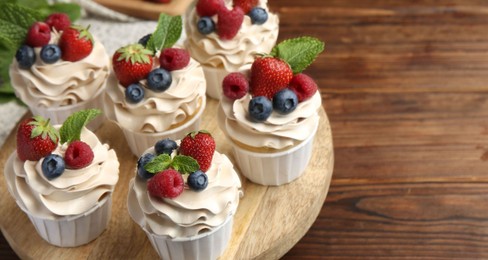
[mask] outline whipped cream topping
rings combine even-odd
[[[278,37],[279,27],[279,19],[277,15],[269,12],[266,1],[260,0],[258,6],[264,8],[268,13],[268,19],[263,25],[253,25],[249,16],[245,15],[244,20],[238,33],[232,40],[223,40],[215,33],[204,35],[199,32],[196,25],[199,18],[195,8],[189,8],[186,16],[185,29],[188,37],[185,42],[185,46],[194,58],[203,65],[213,67],[224,68],[228,71],[236,71],[241,66],[247,63],[253,63],[255,53],[269,53],[274,46]],[[226,0],[226,6],[231,9],[232,1]],[[217,21],[217,16],[215,16],[213,21]]]
[[[9,70],[12,85],[17,96],[24,102],[30,106],[45,108],[72,105],[93,99],[94,95],[102,90],[109,75],[110,70],[109,68],[110,60],[103,45],[95,38],[92,52],[88,56],[81,60],[76,62],[65,61],[61,59],[53,64],[45,64],[40,57],[41,46],[34,48],[36,55],[36,61],[30,69],[20,69],[15,58],[11,64]],[[50,43],[57,44],[61,33],[52,32]]]
[[[263,122],[254,122],[248,115],[248,106],[252,96],[248,94],[242,98],[234,101],[224,97],[220,100],[219,117],[219,126],[229,138],[249,146],[257,148],[262,148],[283,149],[297,144],[309,137],[317,128],[319,120],[318,112],[321,107],[321,97],[318,90],[310,99],[299,103],[296,109],[288,115],[282,115],[273,111],[270,117]]]
[[[141,102],[134,104],[127,102],[125,96],[125,87],[119,84],[115,76],[111,76],[106,91],[107,95],[105,107],[107,117],[115,121],[121,126],[134,132],[151,133],[156,133],[165,131],[176,125],[184,122],[197,113],[199,109],[203,109],[206,89],[206,83],[202,67],[199,63],[191,58],[189,64],[183,69],[171,71],[172,78],[172,82],[169,88],[163,92],[155,92],[145,88],[145,97]],[[154,59],[154,67],[159,67],[158,59]],[[147,81],[143,80],[139,83],[145,85]]]
[[[130,181],[128,203],[129,212],[133,219],[143,228],[152,233],[163,236],[168,236],[172,238],[191,237],[211,231],[225,222],[227,218],[235,214],[240,198],[243,194],[240,180],[229,159],[223,154],[215,152],[213,158],[211,167],[206,173],[208,177],[208,184],[207,188],[199,192],[194,191],[186,187],[184,191],[177,197],[173,199],[164,199],[156,198],[150,195],[147,190],[147,181],[137,176]],[[154,153],[154,147],[145,151]]]
[[[94,154],[94,158],[91,164],[81,169],[66,169],[61,176],[55,179],[51,180],[46,179],[42,172],[42,159],[38,161],[21,161],[15,151],[10,157],[5,170],[5,175],[10,191],[19,203],[33,215],[44,218],[53,219],[85,213],[94,207],[106,196],[110,196],[118,180],[119,170],[119,163],[115,151],[111,149],[105,144],[102,145],[94,133],[85,128],[81,132],[81,140],[88,144],[92,149]],[[63,156],[67,148],[67,144],[59,145],[52,153]]]

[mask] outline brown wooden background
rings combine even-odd
[[[388,258],[488,258],[488,1],[482,0],[449,1],[441,0],[269,0],[271,9],[281,15],[280,40],[305,34],[317,37],[326,42],[326,52],[306,71],[318,81],[326,111],[331,121],[335,151],[335,168],[330,191],[320,215],[306,235],[283,259],[327,258],[336,259],[365,258],[375,259]],[[0,244],[0,259],[9,259],[13,255],[3,239]]]

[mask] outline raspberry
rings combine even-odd
[[[233,38],[238,32],[241,26],[244,19],[244,13],[242,9],[238,7],[234,7],[231,11],[226,8],[222,8],[218,13],[217,29],[217,33],[221,39],[225,40],[229,40]]]
[[[48,44],[51,38],[51,33],[49,25],[43,22],[36,22],[29,28],[26,39],[26,44],[32,47],[41,47]]]
[[[223,89],[223,94],[228,98],[232,100],[234,100],[239,99],[246,95],[249,89],[249,83],[245,75],[239,72],[234,72],[229,74],[224,78],[224,79],[222,83]]]
[[[199,0],[196,5],[196,11],[198,15],[202,17],[205,16],[212,16],[216,14],[220,9],[224,7],[224,3],[223,0]]]
[[[244,12],[244,13],[248,14],[253,8],[254,7],[258,5],[259,1],[260,0],[233,0],[234,7],[235,6],[237,6],[241,8]]]
[[[161,68],[163,68],[169,71],[177,70],[181,69],[185,67],[189,64],[190,59],[190,55],[188,51],[184,49],[176,48],[165,48],[161,53],[159,59]]]
[[[46,18],[45,23],[48,24],[51,29],[54,28],[59,32],[60,31],[62,31],[67,28],[72,24],[68,15],[64,13],[53,13]]]
[[[294,75],[290,83],[289,84],[289,88],[296,93],[299,102],[305,101],[306,100],[310,98],[314,95],[318,88],[317,85],[313,79],[307,75],[302,73],[301,73]]]
[[[82,141],[72,141],[69,145],[65,153],[64,158],[67,168],[72,169],[78,169],[83,168],[89,165],[93,161],[94,155],[92,150],[89,145]]]
[[[180,173],[173,169],[167,169],[155,175],[155,176],[148,180],[147,184],[147,188],[150,195],[160,198],[175,198],[180,195],[183,191],[184,187],[184,181]]]

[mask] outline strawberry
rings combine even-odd
[[[268,98],[268,99],[272,99],[275,93],[287,87],[293,76],[293,73],[289,65],[284,61],[278,58],[270,57],[257,57],[253,63],[251,67],[250,91],[253,96],[264,96]]]
[[[233,0],[233,3],[235,7],[240,7],[244,12],[246,14],[250,12],[252,8],[258,5],[259,0]]]
[[[190,133],[181,140],[180,147],[180,154],[189,156],[194,158],[198,162],[201,171],[206,172],[210,168],[216,144],[213,138],[209,132],[201,130]]]
[[[218,13],[217,28],[217,33],[221,39],[225,40],[229,40],[233,38],[238,32],[241,27],[242,23],[244,19],[244,13],[242,9],[238,7],[236,7],[229,11],[227,8],[221,8]]]
[[[195,7],[196,9],[197,14],[201,17],[210,17],[216,14],[219,10],[225,6],[223,0],[198,0]]]
[[[35,116],[35,117],[27,119],[21,122],[17,130],[17,154],[20,160],[24,161],[26,160],[37,161],[51,153],[57,146],[59,139],[59,134],[50,123],[49,121],[40,116]]]
[[[127,87],[132,84],[136,83],[145,78],[151,72],[153,64],[152,52],[144,47],[140,44],[133,44],[120,48],[115,52],[112,58],[113,67],[115,74],[121,85]]]
[[[62,54],[61,58],[66,61],[70,61],[73,62],[81,60],[86,57],[90,54],[93,48],[93,37],[89,31],[89,27],[87,28],[80,26],[71,26],[71,27],[64,29],[58,44],[61,50]]]

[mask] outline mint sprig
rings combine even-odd
[[[147,44],[147,48],[155,53],[161,49],[168,48],[172,46],[177,42],[181,35],[182,31],[182,20],[181,16],[171,16],[164,14],[160,14],[158,22],[156,29],[152,34]]]
[[[59,132],[61,139],[61,143],[68,143],[76,140],[80,140],[81,130],[86,125],[96,117],[102,113],[99,109],[88,109],[86,110],[81,110],[71,115],[65,120],[63,124],[59,130]]]
[[[161,154],[156,156],[153,160],[147,163],[144,167],[145,170],[151,173],[155,174],[170,168],[174,169],[183,174],[188,174],[197,171],[200,167],[197,161],[193,158],[189,156],[181,155],[176,155],[173,159],[167,154]]]
[[[304,36],[305,37],[300,37],[286,40],[280,43],[273,48],[270,54],[271,56],[279,58],[283,60],[289,64],[294,74],[300,73],[309,66],[324,49],[324,43],[317,39],[312,37]]]

